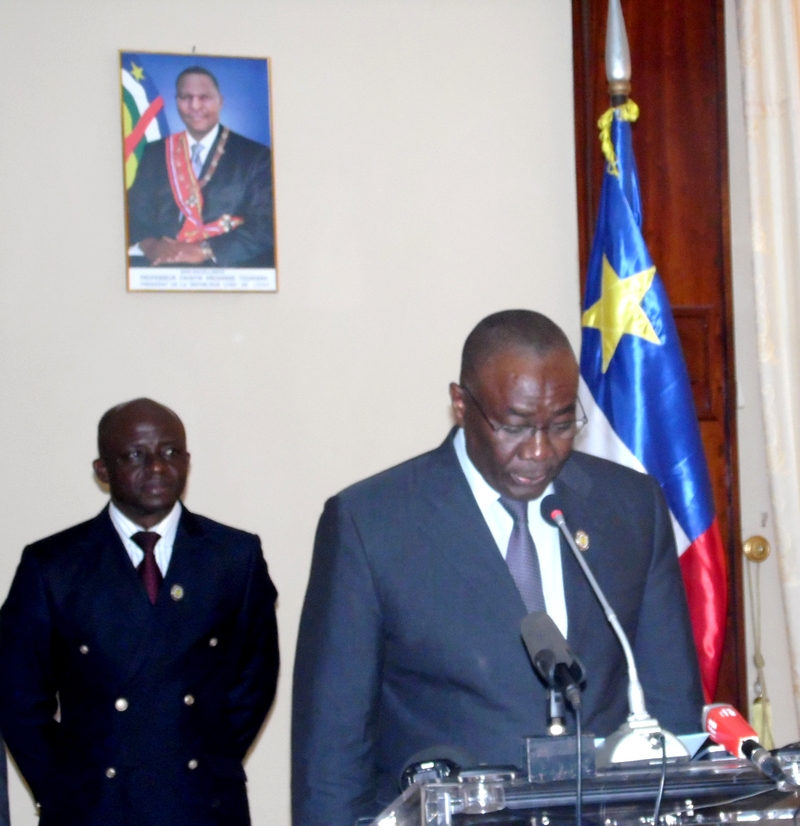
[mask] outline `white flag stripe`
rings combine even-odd
[[[643,473],[647,473],[641,462],[622,441],[614,430],[604,412],[597,404],[582,375],[579,386],[579,396],[589,422],[578,435],[575,441],[575,448],[583,452],[613,461]],[[679,557],[687,550],[691,543],[670,509],[670,514]]]
[[[130,93],[134,100],[138,109],[140,117],[146,111],[150,103],[142,86],[133,77],[124,67],[122,70],[122,82],[125,89]],[[157,118],[153,118],[145,131],[145,136],[148,142],[158,140],[161,136]]]
[[[142,87],[126,69],[122,69],[122,82],[124,87],[130,93],[136,104],[140,115],[144,113],[149,105],[147,95]]]

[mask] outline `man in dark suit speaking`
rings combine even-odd
[[[246,826],[250,823],[242,762],[273,701],[278,670],[278,646],[274,604],[276,596],[257,537],[191,513],[179,502],[190,466],[183,424],[170,409],[141,398],[112,408],[100,420],[95,474],[111,491],[111,504],[94,519],[26,547],[0,617],[0,725],[11,752],[39,804],[43,826]]]
[[[547,610],[585,665],[584,730],[607,736],[627,719],[627,674],[623,652],[581,570],[557,532],[540,516],[540,499],[554,492],[571,530],[578,532],[585,557],[632,642],[649,710],[666,729],[679,733],[698,730],[703,702],[696,656],[668,511],[657,483],[648,476],[572,450],[573,439],[584,420],[577,400],[578,366],[565,334],[548,318],[529,311],[507,311],[487,317],[471,333],[464,346],[460,383],[449,387],[457,427],[437,449],[359,483],[329,500],[319,523],[309,584],[301,620],[294,674],[293,747],[293,806],[295,826],[350,826],[358,816],[374,816],[397,795],[400,770],[412,755],[439,746],[457,750],[475,763],[524,765],[524,735],[544,735],[547,719],[546,689],[536,677],[521,640],[520,622],[530,610]]]
[[[274,223],[271,153],[268,147],[237,134],[219,122],[223,101],[215,75],[197,65],[181,72],[176,81],[176,105],[187,130],[148,144],[141,158],[133,185],[128,194],[129,245],[138,245],[139,253],[131,253],[131,266],[157,266],[162,264],[275,268]]]

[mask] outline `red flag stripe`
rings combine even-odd
[[[700,665],[702,680],[707,704],[712,702],[715,695],[724,639],[727,610],[727,565],[717,518],[715,518],[710,527],[694,541],[680,557],[680,562]]]
[[[125,138],[124,145],[124,158],[126,162],[130,156],[135,150],[149,125],[163,107],[163,99],[160,95],[152,102],[141,116],[136,125],[129,135]]]

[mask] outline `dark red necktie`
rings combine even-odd
[[[155,603],[157,599],[159,590],[163,577],[156,561],[154,553],[155,546],[161,537],[158,533],[147,531],[142,531],[132,534],[131,538],[144,552],[144,558],[137,568],[151,603]]]

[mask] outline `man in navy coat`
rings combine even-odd
[[[295,826],[351,826],[358,817],[373,817],[398,794],[398,778],[406,761],[421,752],[456,750],[472,763],[524,765],[524,736],[544,734],[547,721],[546,689],[535,674],[521,640],[520,623],[529,609],[510,569],[515,522],[504,504],[522,503],[536,547],[545,607],[587,669],[583,699],[584,729],[604,737],[627,719],[627,672],[622,649],[579,567],[554,528],[540,518],[540,500],[552,492],[584,550],[586,560],[631,640],[650,714],[674,734],[698,730],[703,699],[696,656],[668,510],[656,481],[645,475],[572,450],[573,439],[584,420],[577,401],[578,366],[564,333],[548,318],[529,311],[507,311],[484,318],[465,342],[460,383],[449,387],[457,427],[437,449],[352,486],[327,502],[318,527],[308,590],[302,614],[294,672],[293,747],[293,809]]]
[[[8,746],[41,809],[41,826],[246,826],[250,823],[242,760],[261,727],[274,696],[278,669],[278,644],[274,604],[276,596],[257,537],[190,513],[180,502],[190,464],[183,424],[171,410],[145,398],[114,407],[100,419],[95,474],[111,491],[111,503],[96,518],[26,547],[0,617],[0,724]]]

